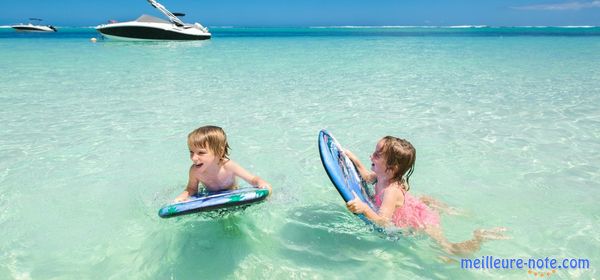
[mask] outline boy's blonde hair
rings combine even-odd
[[[406,140],[391,136],[382,137],[382,142],[383,140],[381,151],[376,151],[383,156],[386,162],[386,169],[392,171],[392,182],[398,182],[403,185],[407,191],[410,189],[409,183],[409,179],[414,170],[414,167],[416,159],[416,150],[410,142]]]
[[[219,157],[223,160],[229,160],[229,146],[227,142],[227,138],[224,131],[221,127],[209,125],[200,127],[189,133],[188,138],[188,146],[191,148],[201,148],[210,149],[215,155]]]

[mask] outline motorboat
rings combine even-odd
[[[31,22],[27,24],[22,24],[11,25],[12,28],[19,32],[57,32],[57,30],[54,26],[50,25],[44,25],[32,24]],[[29,18],[30,21],[42,21],[42,19],[36,18]]]
[[[168,21],[148,15],[143,15],[133,21],[121,22],[116,22],[112,21],[107,24],[98,25],[95,29],[104,36],[108,38],[120,40],[203,40],[212,38],[207,28],[198,23],[191,24],[187,24],[181,21],[177,16],[183,16],[186,14],[178,13],[172,13],[161,4],[154,0],[147,0],[153,7],[157,9],[167,17]]]

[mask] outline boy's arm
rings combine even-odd
[[[268,189],[270,195],[272,192],[272,188],[270,184],[261,178],[252,174],[238,164],[234,160],[229,160],[226,164],[226,168],[232,171],[234,174],[250,184],[255,187]]]
[[[362,178],[368,183],[373,183],[376,177],[375,178],[375,173],[368,170],[352,152],[348,150],[344,150],[344,154],[353,162]]]
[[[190,168],[189,175],[188,183],[186,189],[179,195],[175,198],[174,202],[182,202],[188,200],[190,196],[192,196],[198,193],[198,188],[199,180],[193,176],[192,172],[192,168]]]

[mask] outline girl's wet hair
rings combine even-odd
[[[207,126],[203,126],[194,130],[188,136],[188,146],[191,148],[199,148],[210,149],[213,153],[219,157],[224,160],[228,160],[229,152],[230,147],[227,142],[227,138],[224,131],[221,127],[209,125]]]
[[[392,170],[392,175],[391,182],[398,182],[404,185],[407,191],[410,188],[409,179],[413,172],[416,159],[416,150],[410,142],[406,140],[391,136],[384,136],[381,141],[383,141],[381,149],[377,152],[385,158],[387,170]]]

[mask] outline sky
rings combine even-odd
[[[425,0],[231,0],[158,0],[172,12],[182,12],[187,14],[182,18],[184,22],[199,22],[206,26],[262,26],[266,27],[279,26],[443,26],[470,25],[509,26],[600,26],[600,0]],[[0,5],[0,26],[28,22],[28,18],[35,17],[44,19],[43,23],[61,26],[94,26],[111,20],[124,21],[133,20],[142,14],[162,15],[144,0],[1,0]]]

